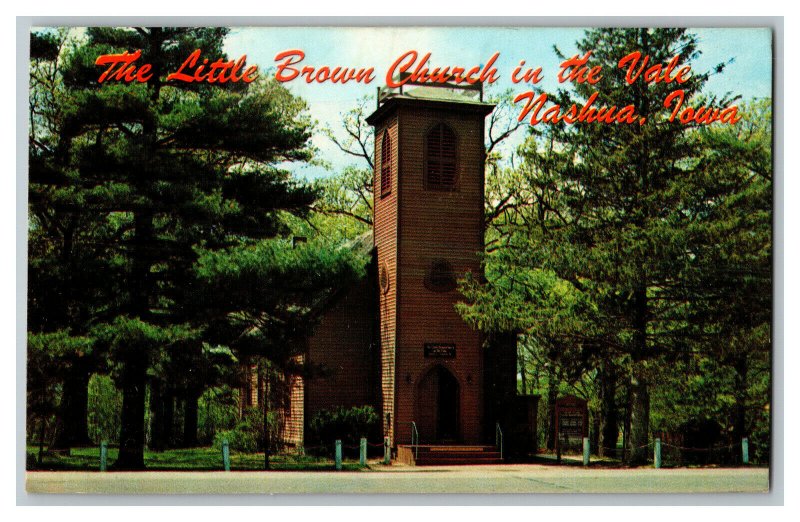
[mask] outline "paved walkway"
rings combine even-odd
[[[611,469],[537,465],[503,465],[415,468],[403,466],[384,467],[377,464],[370,469],[356,472],[118,472],[29,472],[26,476],[26,489],[30,493],[175,494],[355,494],[370,493],[389,494],[396,493],[431,494],[464,493],[471,494],[494,493],[761,493],[769,490],[768,468],[654,469]]]

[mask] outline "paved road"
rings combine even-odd
[[[433,494],[458,493],[755,493],[767,492],[769,488],[768,470],[764,468],[712,469],[585,469],[578,467],[531,465],[471,466],[418,468],[393,466],[388,471],[377,464],[370,470],[355,472],[144,472],[137,473],[61,472],[29,472],[25,478],[28,493],[193,494],[305,494],[418,493]]]

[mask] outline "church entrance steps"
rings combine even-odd
[[[398,461],[409,465],[424,466],[441,465],[439,466],[456,465],[493,464],[498,464],[504,462],[495,446],[467,445],[398,445],[397,456]]]

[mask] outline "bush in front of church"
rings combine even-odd
[[[373,406],[355,406],[350,408],[341,407],[334,410],[321,410],[314,415],[309,424],[309,431],[307,442],[306,451],[313,454],[324,455],[333,454],[336,439],[342,441],[344,454],[350,456],[358,456],[358,446],[362,437],[366,437],[369,442],[375,443],[380,442],[379,425],[379,418]]]
[[[215,435],[213,445],[215,449],[221,449],[223,440],[227,440],[231,451],[246,453],[251,453],[263,451],[264,434],[263,429],[263,412],[256,408],[247,408],[242,416],[233,429],[218,431]],[[276,451],[278,447],[278,437],[277,414],[269,411],[267,420],[270,433],[271,451]]]

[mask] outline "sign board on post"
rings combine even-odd
[[[560,460],[562,452],[571,450],[578,452],[582,451],[583,438],[588,436],[588,414],[587,401],[570,395],[556,399],[555,411],[556,433],[556,450],[558,459]]]

